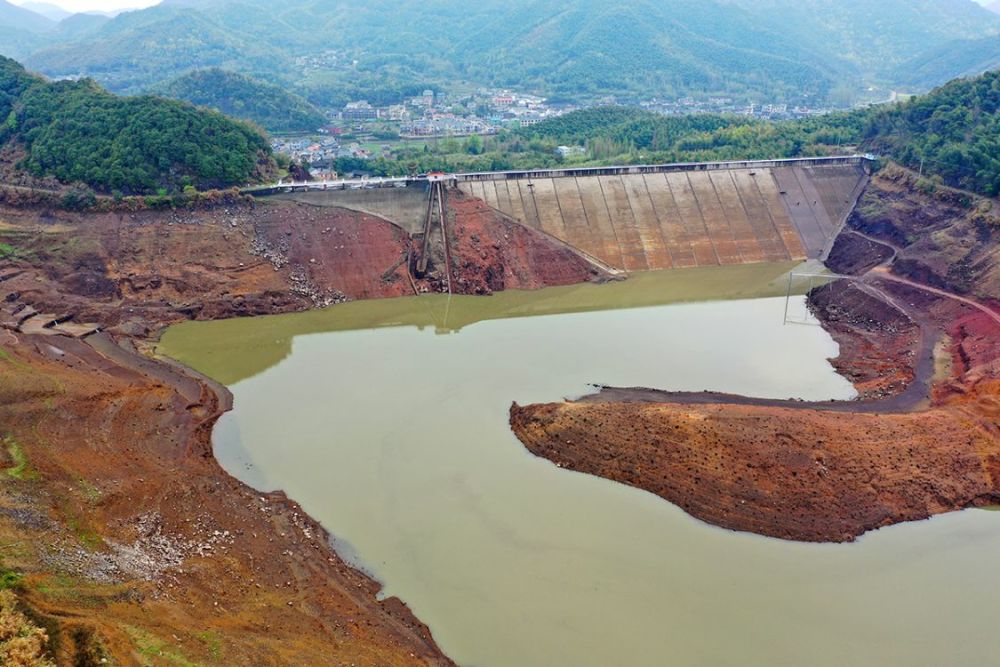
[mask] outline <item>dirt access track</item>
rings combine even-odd
[[[207,664],[234,665],[450,665],[425,628],[398,599],[376,601],[377,583],[345,564],[330,547],[327,533],[280,493],[259,494],[229,477],[211,456],[210,429],[229,401],[228,391],[206,379],[148,354],[157,332],[172,322],[302,310],[351,299],[387,297],[444,289],[439,258],[421,280],[412,275],[407,264],[419,242],[399,225],[364,212],[292,202],[267,202],[199,210],[84,215],[44,209],[0,208],[0,581],[15,587],[22,610],[49,636],[49,652],[59,665]],[[509,220],[481,203],[453,192],[447,210],[453,252],[455,291],[474,293],[601,280],[608,276],[566,247]]]
[[[576,402],[511,407],[511,426],[530,451],[566,468],[606,477],[656,493],[698,518],[726,528],[801,541],[849,541],[871,529],[977,505],[1000,502],[1000,264],[997,253],[1000,224],[992,202],[942,188],[921,190],[911,174],[891,167],[873,179],[826,261],[834,271],[856,277],[813,292],[811,307],[842,348],[833,365],[856,384],[861,397],[855,402],[830,405],[744,399],[740,397],[609,388]]]

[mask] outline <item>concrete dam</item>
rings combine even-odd
[[[563,242],[604,267],[627,272],[821,258],[859,198],[869,178],[869,160],[860,156],[846,157],[479,173],[350,182],[350,186],[331,183],[314,183],[274,188],[273,194],[315,205],[340,207],[380,216],[417,235],[425,228],[429,194],[439,181],[478,199],[517,222]]]
[[[610,266],[628,272],[700,266],[782,261],[820,257],[857,201],[869,177],[863,158],[831,159],[708,164],[600,170],[579,170],[538,177],[535,172],[497,173],[495,178],[460,180],[457,187],[524,224],[559,239]]]

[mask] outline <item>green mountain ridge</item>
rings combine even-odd
[[[60,21],[57,27],[58,32],[63,39],[78,39],[96,31],[110,20],[109,17],[97,14],[92,14],[78,13]]]
[[[50,82],[30,73],[15,61],[0,57],[0,118],[5,119],[0,128],[0,144],[15,144],[25,156],[16,167],[38,176],[51,176],[65,183],[81,182],[101,191],[134,194],[176,191],[188,185],[203,189],[227,187],[272,177],[274,162],[267,138],[247,124],[184,103],[151,96],[121,98],[108,93],[91,80]]]
[[[237,68],[248,71],[277,69],[285,65],[284,60],[266,48],[247,43],[240,36],[229,33],[197,12],[171,10],[155,7],[149,10],[125,13],[103,24],[95,31],[87,33],[83,41],[55,46],[36,53],[27,62],[34,69],[53,76],[86,76],[94,78],[115,92],[136,93],[148,90],[151,83],[164,81],[179,73],[198,67],[218,67]]]
[[[796,42],[811,44],[815,50],[829,58],[842,58],[855,65],[866,75],[891,77],[895,68],[927,51],[957,40],[1000,34],[1000,19],[971,0],[838,0],[727,0],[732,4],[754,12],[780,29]]]
[[[838,68],[810,62],[809,52],[762,26],[749,14],[719,4],[679,0],[668,6],[653,2],[635,2],[626,6],[586,0],[558,9],[546,0],[529,5],[519,30],[503,32],[500,25],[490,24],[468,37],[459,48],[474,55],[463,62],[467,71],[478,77],[506,86],[524,82],[562,94],[571,94],[582,87],[592,93],[615,89],[616,82],[625,81],[627,89],[677,94],[691,91],[720,92],[763,90],[785,97],[823,97],[830,91]],[[474,48],[491,41],[489,50]],[[563,45],[562,49],[552,49],[553,44]]]
[[[92,33],[58,36],[51,45],[41,45],[26,59],[29,66],[53,77],[89,75],[116,92],[144,92],[193,68],[221,67],[288,84],[322,105],[342,101],[336,89],[361,90],[371,82],[380,90],[400,90],[431,81],[507,86],[570,98],[616,95],[661,96],[695,94],[736,94],[795,102],[821,101],[842,85],[856,90],[869,81],[898,85],[900,65],[960,39],[979,39],[1000,33],[1000,17],[969,0],[844,0],[835,4],[821,0],[636,0],[627,4],[585,0],[484,0],[473,4],[450,0],[426,0],[420,4],[371,0],[363,5],[342,0],[309,0],[283,5],[256,0],[174,0],[153,8],[119,15]],[[295,58],[337,51],[341,65],[320,73],[295,71]],[[967,72],[956,62],[957,73],[944,66],[929,79],[931,85]],[[30,47],[10,43],[0,31],[0,52]]]
[[[915,169],[922,168],[925,173],[937,174],[948,184],[992,196],[1000,195],[1000,69],[974,78],[958,79],[936,89],[929,94],[916,97],[902,104],[875,108],[866,112],[867,123],[863,136],[864,144],[868,149],[889,154],[895,159]]]
[[[0,25],[0,42],[3,46],[2,52],[9,57],[24,59],[47,43],[41,34],[18,28]]]
[[[971,40],[956,40],[931,50],[899,66],[896,71],[896,79],[909,90],[923,90],[939,85],[942,81],[954,78],[976,76],[1000,66],[1000,35]]]
[[[545,140],[562,144],[612,147],[612,160],[661,162],[794,157],[842,153],[844,147],[881,154],[928,175],[937,175],[944,183],[990,196],[1000,195],[1000,69],[974,77],[959,79],[902,103],[878,105],[869,108],[794,121],[768,122],[743,117],[718,115],[664,116],[634,108],[602,107],[580,111],[548,120],[517,132],[522,141]]]
[[[325,114],[306,100],[275,85],[258,81],[244,75],[216,68],[192,71],[156,89],[158,94],[213,109],[229,116],[250,121],[272,132],[288,132],[315,131],[327,121]]]

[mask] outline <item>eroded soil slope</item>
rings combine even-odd
[[[871,529],[1000,499],[1000,324],[997,246],[1000,227],[990,202],[952,191],[923,192],[909,173],[893,168],[873,180],[830,257],[833,269],[859,277],[813,293],[814,310],[841,345],[841,356],[833,363],[858,386],[862,399],[836,411],[792,403],[743,401],[729,396],[708,404],[696,397],[645,390],[613,390],[573,403],[511,407],[511,424],[530,451],[571,469],[600,475],[657,493],[702,519],[724,527],[790,539],[816,541],[848,541]]]
[[[348,300],[401,296],[446,289],[438,280],[413,278],[407,266],[418,243],[398,225],[372,215],[351,210],[277,201],[197,211],[173,211],[82,215],[58,211],[0,209],[0,241],[4,247],[0,278],[9,299],[78,323],[93,322],[129,335],[146,335],[163,324],[183,319],[207,319],[302,310]],[[545,236],[490,215],[469,214],[471,204],[458,193],[449,216],[459,228],[452,244],[456,293],[482,293],[499,289],[526,289],[600,279],[602,274],[584,259]]]
[[[87,653],[109,658],[113,664],[133,664],[149,653],[200,663],[254,665],[299,664],[387,664],[445,663],[426,630],[398,600],[375,603],[376,584],[344,564],[326,545],[326,533],[280,494],[259,495],[223,473],[210,453],[210,427],[223,405],[206,384],[140,357],[109,359],[75,338],[0,333],[0,422],[4,429],[0,489],[0,538],[5,546],[3,566],[24,573],[23,596],[55,641],[54,652],[63,664],[86,664]]]

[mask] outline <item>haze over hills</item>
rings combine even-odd
[[[57,29],[63,39],[74,39],[84,35],[97,29],[109,21],[110,17],[102,14],[78,13],[66,18],[59,23]]]
[[[74,40],[96,28],[120,12],[99,12],[73,13],[51,3],[41,2],[25,2],[18,5],[4,0],[0,0],[0,54],[20,60],[37,51],[57,43]]]
[[[975,76],[996,68],[1000,62],[1000,36],[991,36],[972,40],[955,40],[930,50],[898,66],[893,77],[909,90],[925,90],[939,84],[944,79]]]
[[[0,27],[11,29],[23,30],[31,32],[40,32],[52,29],[56,25],[55,21],[29,9],[20,7],[4,0],[0,0]]]
[[[21,4],[20,7],[41,15],[53,21],[60,21],[74,14],[56,5],[44,2],[35,2],[29,1]]]
[[[892,68],[931,49],[956,40],[998,33],[998,24],[995,17],[971,0],[836,0],[729,0],[734,4],[765,17],[776,28],[831,58],[842,58],[856,65],[864,75],[877,76],[891,74]]]
[[[669,94],[682,94],[688,90],[716,91],[761,90],[787,97],[824,98],[839,75],[847,74],[838,63],[822,63],[801,45],[775,31],[749,13],[717,3],[682,0],[668,4],[648,1],[612,4],[596,0],[587,0],[569,5],[550,2],[530,2],[518,14],[486,22],[457,44],[455,55],[464,71],[474,78],[510,86],[519,80],[569,96],[583,91],[593,93],[616,89],[635,90],[643,87]]]
[[[121,15],[106,23],[52,33],[41,43],[0,31],[0,52],[24,55],[28,65],[52,77],[91,76],[116,92],[144,92],[193,68],[218,66],[235,69],[295,87],[319,105],[336,105],[353,96],[390,97],[431,84],[499,85],[575,99],[605,95],[651,95],[720,94],[809,103],[850,96],[867,85],[912,85],[912,79],[899,71],[901,65],[939,48],[975,49],[961,41],[1000,35],[1000,18],[971,0],[904,0],[828,2],[824,0],[676,0],[666,3],[641,0],[626,3],[580,0],[569,3],[552,0],[486,0],[471,5],[453,0],[429,0],[420,4],[376,0],[360,5],[342,0],[309,0],[281,5],[258,0],[168,0],[160,6]],[[919,78],[931,86],[969,71],[970,63],[958,59]],[[320,61],[304,69],[298,59]],[[0,26],[11,24],[0,15]]]

